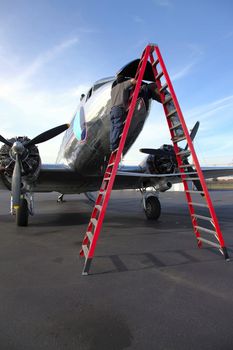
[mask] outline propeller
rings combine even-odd
[[[142,148],[144,149],[140,149],[141,152],[144,153],[151,155],[153,155],[159,157],[165,157],[168,153],[169,152],[162,149]],[[192,141],[193,141],[196,135],[200,125],[200,123],[201,122],[197,121],[192,129],[190,133],[190,137]],[[195,187],[196,187],[198,191],[203,191],[202,186],[199,180],[197,179],[198,180],[193,180],[193,183]],[[189,172],[195,172],[195,171],[191,165],[187,168],[188,173]],[[183,160],[184,164],[189,164],[187,158],[184,158]],[[170,153],[172,150],[175,155],[174,148],[171,145]],[[188,143],[187,143],[184,149],[186,151],[188,148]],[[195,174],[191,176],[194,177],[198,177]]]
[[[190,135],[191,140],[193,141],[196,135],[199,128],[200,123],[201,122],[197,121],[194,126],[191,130]],[[189,149],[188,148],[188,143],[187,143],[184,149],[185,150]]]
[[[37,144],[42,143],[51,139],[63,132],[69,128],[69,124],[65,124],[58,126],[42,133],[37,136],[24,144],[25,147],[29,147],[29,146]]]
[[[0,135],[0,142],[1,142],[9,146],[10,147],[13,145],[10,141],[6,140],[3,136]]]
[[[21,165],[19,153],[16,153],[15,164],[12,179],[12,192],[13,206],[15,209],[19,207],[20,205],[21,186]]]
[[[161,149],[146,148],[142,148],[141,150],[140,148],[140,152],[147,154],[153,155],[157,155],[158,156],[164,153],[164,154],[168,154],[166,152]],[[197,121],[194,126],[191,130],[190,135],[191,140],[193,141],[196,135],[199,128],[200,123],[201,122]],[[188,144],[187,143],[184,149],[185,150],[189,149],[188,148]],[[173,147],[172,148],[173,150]]]
[[[10,147],[10,153],[15,162],[12,177],[12,191],[13,207],[17,209],[20,205],[21,186],[22,168],[22,160],[23,156],[29,147],[49,140],[53,138],[63,132],[69,128],[69,124],[64,124],[59,126],[58,126],[42,133],[37,136],[31,140],[26,142],[22,142],[16,139],[14,143],[10,141],[5,139],[4,137],[0,135],[0,142],[1,142]]]
[[[165,155],[167,155],[164,150],[160,149],[147,148],[143,148],[139,150],[141,151],[140,152],[151,155],[160,156],[164,154]]]

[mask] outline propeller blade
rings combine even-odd
[[[21,185],[21,168],[20,159],[18,154],[16,154],[15,166],[14,167],[12,178],[12,189],[13,207],[15,208],[20,206]]]
[[[63,132],[69,128],[69,124],[64,124],[57,127],[51,129],[42,133],[31,140],[25,143],[24,145],[25,147],[29,147],[29,146],[37,144],[42,143],[53,138]]]
[[[9,146],[10,148],[13,144],[13,143],[7,140],[2,136],[0,134],[0,142],[1,142]]]
[[[197,121],[191,131],[190,136],[191,140],[193,141],[196,135],[199,128],[200,123],[201,122]],[[184,149],[186,151],[188,149],[188,145],[187,143]]]
[[[140,148],[140,152],[151,155],[161,155],[162,152],[164,152],[160,149],[144,148],[142,148],[141,150]]]

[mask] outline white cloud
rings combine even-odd
[[[230,95],[204,105],[199,106],[193,109],[185,111],[186,120],[196,122],[196,120],[200,120],[200,128],[194,143],[198,146],[198,154],[201,160],[207,165],[214,165],[212,164],[225,165],[233,158],[232,152],[233,146],[232,131],[231,129],[233,113],[232,114],[233,106],[233,95]],[[229,124],[229,130],[227,127]]]
[[[195,139],[194,143],[197,154],[201,164],[206,166],[209,165],[228,165],[233,158],[233,141],[231,129],[227,130],[227,125],[232,125],[233,111],[233,95],[229,95],[218,100],[202,105],[190,110],[183,110],[188,129],[192,128],[195,122],[198,120],[200,121],[200,127]],[[133,147],[125,157],[124,164],[132,164],[137,165],[147,156],[139,152],[139,148],[158,148],[163,144],[171,144],[170,135],[169,131],[163,110],[159,104],[153,103],[150,114],[143,130],[136,141]],[[223,125],[226,125],[224,132],[218,131]]]
[[[18,77],[17,79],[22,82],[29,79],[31,77],[41,69],[44,65],[53,60],[53,59],[64,51],[73,46],[77,44],[79,40],[75,37],[76,38],[69,39],[65,41],[64,41],[45,52],[39,55],[36,58]]]
[[[171,80],[174,81],[178,80],[188,75],[195,64],[195,62],[191,62],[188,64],[180,70],[175,73],[171,76]]]
[[[72,46],[78,44],[78,39],[74,38],[62,42],[49,50],[39,55],[28,67],[13,78],[10,70],[7,72],[9,77],[0,79],[0,101],[1,123],[1,134],[6,137],[11,137],[16,135],[26,135],[31,138],[48,129],[63,123],[69,122],[79,101],[80,94],[87,91],[88,85],[83,85],[75,86],[72,84],[68,89],[55,92],[44,87],[38,88],[33,85],[33,79],[35,74],[56,57]],[[45,144],[40,146],[43,161],[51,162],[55,160],[57,151],[59,150],[58,139],[50,140],[49,147]]]
[[[190,61],[179,70],[176,72],[171,76],[171,80],[174,81],[178,80],[190,74],[194,66],[196,66],[202,57],[204,53],[200,46],[196,44],[192,43],[188,43],[186,46],[188,49],[188,56]]]
[[[217,100],[204,105],[199,106],[193,109],[189,110],[186,111],[186,115],[188,115],[190,119],[200,118],[201,116],[202,121],[206,121],[212,123],[215,119],[210,119],[211,116],[216,115],[220,111],[227,109],[227,111],[231,113],[231,119],[232,117],[233,99],[233,95],[229,95],[229,96],[224,97]],[[223,122],[224,118],[224,116],[221,115],[217,120]],[[228,118],[229,114],[230,113],[225,113],[225,118]]]

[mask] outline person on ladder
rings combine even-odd
[[[130,96],[130,90],[136,83],[136,79],[128,79],[121,75],[117,75],[116,80],[112,83],[111,98],[111,104],[110,119],[111,123],[110,132],[110,148],[111,152],[117,148],[119,144],[119,138],[123,130],[123,124],[125,120],[126,116],[126,110],[128,105],[128,101]]]

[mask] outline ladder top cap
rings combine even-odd
[[[158,47],[158,44],[154,43],[149,43],[148,46],[154,47]]]

